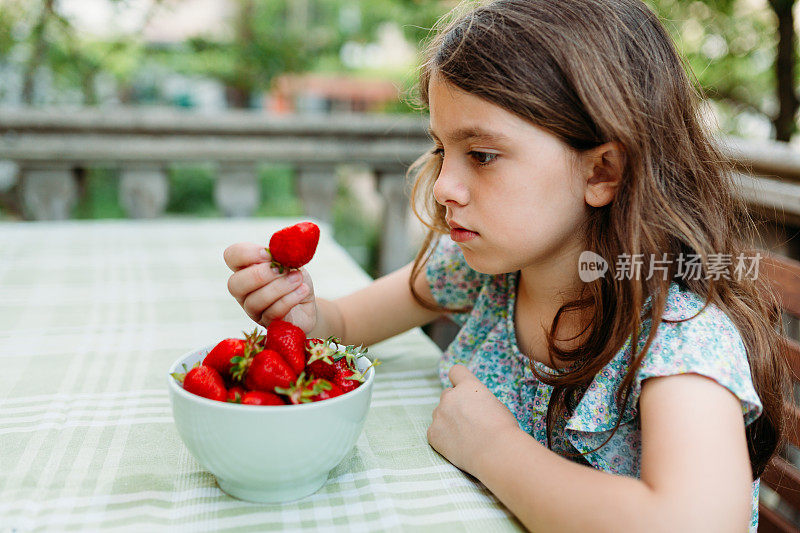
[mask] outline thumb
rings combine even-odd
[[[451,382],[455,387],[460,383],[471,380],[477,380],[474,374],[465,366],[461,364],[455,364],[450,370],[448,375]]]

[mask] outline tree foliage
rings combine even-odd
[[[96,103],[95,81],[99,75],[114,78],[122,92],[153,66],[172,72],[217,79],[227,87],[230,104],[247,107],[253,95],[269,90],[272,80],[281,73],[323,70],[346,70],[339,53],[346,42],[367,43],[374,40],[379,26],[389,20],[399,25],[408,41],[419,47],[438,18],[457,2],[453,0],[230,0],[235,15],[225,22],[227,31],[213,35],[198,35],[178,45],[163,46],[144,42],[138,32],[102,39],[81,33],[59,11],[59,3],[52,0],[0,0],[0,63],[20,64],[27,83],[32,84],[36,72],[44,67],[53,75],[58,87],[81,91],[85,104]],[[794,0],[767,0],[760,5],[750,0],[646,0],[661,18],[706,94],[714,101],[724,130],[752,136],[753,124],[776,124],[778,137],[786,136],[785,119],[788,113],[794,131],[796,64],[795,44],[779,38],[779,29],[789,24]],[[154,0],[153,11],[166,2],[176,6],[186,0]],[[127,0],[106,0],[113,5],[124,6]]]
[[[776,90],[776,52],[778,44],[777,21],[774,12],[764,7],[755,7],[752,2],[732,0],[712,0],[688,2],[676,0],[659,0],[648,2],[661,18],[705,93],[715,104],[725,130],[745,135],[753,135],[751,117],[774,118],[780,110]]]

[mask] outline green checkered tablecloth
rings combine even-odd
[[[250,328],[250,321],[227,292],[222,250],[235,241],[265,242],[272,232],[297,220],[283,219],[215,220],[169,220],[0,224],[0,532],[68,530],[195,531],[239,530],[390,531],[520,531],[521,525],[479,482],[449,464],[427,444],[426,431],[441,390],[434,370],[440,351],[418,328],[369,349],[385,363],[378,368],[371,407],[364,429],[352,453],[332,472],[322,490],[300,501],[279,505],[248,504],[225,495],[190,455],[178,436],[172,419],[165,379],[167,368],[183,353]],[[333,239],[325,225],[318,252],[309,267],[318,296],[335,298],[369,284],[369,278]]]

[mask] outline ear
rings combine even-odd
[[[587,204],[593,207],[601,207],[607,205],[613,200],[620,185],[626,161],[625,149],[621,143],[612,141],[586,151],[583,155],[586,181],[584,198]]]

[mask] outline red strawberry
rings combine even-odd
[[[292,226],[282,229],[272,235],[269,242],[268,250],[272,257],[274,265],[278,267],[282,272],[284,268],[299,268],[309,262],[313,256],[319,241],[320,233],[319,227],[311,222],[302,222]]]
[[[349,392],[357,388],[366,381],[366,376],[370,367],[380,365],[380,361],[375,359],[369,367],[362,371],[359,370],[356,363],[359,357],[367,351],[359,347],[347,346],[343,356],[334,362],[333,366],[336,373],[331,382],[337,385],[345,392]]]
[[[252,361],[254,355],[263,350],[266,336],[260,334],[258,328],[255,328],[253,332],[245,335],[243,353],[231,359],[232,367],[231,365],[229,376],[236,383],[241,383]]]
[[[227,391],[222,377],[215,369],[209,366],[201,365],[193,368],[187,373],[184,379],[183,384],[185,390],[194,394],[217,401],[225,401],[227,398]]]
[[[345,374],[349,375],[354,373],[358,373],[356,363],[356,359],[354,355],[350,353],[345,353],[344,356],[335,360],[334,365],[335,372],[338,374]]]
[[[289,387],[285,388],[280,387],[276,388],[276,392],[286,395],[292,404],[297,404],[315,402],[335,397],[341,395],[344,391],[337,385],[325,379],[306,377],[305,373],[301,373],[296,382]]]
[[[276,394],[270,392],[258,391],[248,391],[243,397],[241,401],[242,404],[255,405],[285,405],[284,400]]]
[[[267,329],[265,348],[278,352],[294,371],[296,373],[302,372],[306,364],[305,345],[306,340],[305,333],[302,329],[289,322],[282,320],[274,320],[269,325]]]
[[[347,358],[341,358],[333,364],[336,373],[333,382],[339,386],[344,392],[348,392],[357,388],[366,380],[362,373],[351,367]]]
[[[310,392],[309,400],[312,402],[320,401],[338,396],[344,393],[344,391],[334,383],[318,378],[317,378],[310,381],[305,389]]]
[[[244,355],[245,345],[245,340],[233,338],[229,338],[221,341],[210,351],[203,361],[203,365],[211,367],[218,371],[223,376],[230,376],[232,364],[231,359],[235,357],[240,357]]]
[[[336,372],[332,364],[327,362],[324,360],[317,360],[307,365],[308,371],[316,377],[331,380],[335,378]]]
[[[333,337],[326,340],[318,339],[307,339],[306,346],[309,356],[306,365],[309,371],[316,377],[323,378],[329,380],[334,379],[336,373],[333,364],[338,353],[336,349],[332,344]]]
[[[358,379],[353,377],[347,377],[340,374],[334,379],[333,383],[342,389],[343,393],[349,392],[359,387],[362,382]]]
[[[243,387],[236,385],[228,389],[227,396],[227,401],[233,403],[242,403],[243,396],[245,395],[246,391]]]
[[[287,387],[297,379],[297,375],[278,353],[272,350],[267,349],[257,353],[250,363],[245,376],[245,386],[251,390],[259,390],[268,392],[272,392],[277,387]]]

